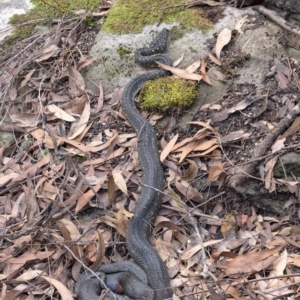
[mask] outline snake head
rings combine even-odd
[[[163,28],[151,42],[149,45],[149,48],[151,48],[154,54],[155,53],[160,53],[164,52],[167,47],[168,40],[169,34],[169,30],[165,28]]]

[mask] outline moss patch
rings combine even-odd
[[[162,13],[163,8],[177,5],[184,4],[183,0],[117,0],[110,10],[109,14],[103,26],[104,30],[110,33],[126,34],[127,33],[137,33],[141,31],[145,25],[150,25],[158,22]],[[195,28],[206,31],[212,27],[213,23],[207,19],[198,16],[195,9],[189,9],[181,7],[174,7],[174,8],[166,10],[162,20],[165,23],[170,23],[177,22],[184,28],[188,29]]]
[[[41,19],[47,20],[48,18],[50,24],[50,18],[58,17],[62,16],[66,14],[70,14],[75,11],[80,9],[93,10],[100,5],[100,0],[30,0],[35,6],[25,14],[16,14],[11,17],[8,24],[15,26],[16,28],[12,33],[4,39],[3,44],[7,47],[11,46],[19,40],[30,36],[32,32],[36,25],[46,24],[44,22],[38,21]],[[29,21],[31,24],[24,25],[24,23],[28,23]],[[31,21],[35,21],[37,22],[31,22]]]
[[[131,54],[132,52],[129,50],[120,45],[118,49],[117,50],[118,55],[119,53],[120,58],[126,57],[127,56]]]
[[[91,10],[91,11],[95,9],[100,5],[102,1],[98,0],[31,0],[31,2],[36,6],[34,7],[45,12],[50,16],[61,16],[67,13],[71,13],[75,11],[80,9]]]
[[[184,108],[190,106],[196,98],[198,93],[195,81],[186,80],[169,77],[162,77],[164,78],[159,78],[152,81],[147,81],[140,93],[139,98],[141,108],[147,110],[158,110],[165,111],[172,108]]]

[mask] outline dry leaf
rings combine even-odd
[[[224,28],[219,34],[217,39],[216,46],[216,54],[219,61],[220,59],[221,52],[223,48],[223,47],[229,43],[231,39],[231,36],[232,32],[228,28]]]
[[[208,55],[212,62],[214,62],[216,65],[221,66],[221,64],[220,60],[219,60],[210,53]]]
[[[169,142],[164,148],[161,153],[160,156],[160,161],[163,162],[172,150],[179,136],[177,133]]]
[[[176,68],[169,66],[157,61],[156,63],[162,68],[171,72],[175,75],[181,78],[186,79],[199,81],[202,80],[202,76],[198,74],[192,73],[190,73],[185,70]]]
[[[188,169],[182,177],[181,175],[181,179],[188,182],[193,181],[196,177],[198,173],[198,166],[194,160],[187,159],[187,160],[190,164]]]
[[[42,53],[41,53],[39,58],[35,60],[37,61],[35,62],[40,62],[46,60],[51,57],[57,55],[59,53],[60,49],[57,45],[53,44],[51,46],[50,44],[47,48],[43,49]]]
[[[224,270],[227,275],[244,274],[252,274],[260,271],[269,267],[278,257],[273,255],[276,254],[282,249],[282,246],[269,250],[265,250],[249,253],[242,255],[237,256],[230,261],[228,263]]]
[[[48,282],[56,288],[60,295],[62,299],[63,300],[74,300],[74,298],[72,296],[72,294],[66,286],[61,282],[53,278],[51,278],[47,276],[41,276],[41,278],[42,278]]]
[[[65,121],[70,122],[74,122],[76,119],[74,117],[67,113],[63,110],[54,104],[49,104],[51,105],[46,106],[46,110],[47,109],[52,113],[58,118]]]
[[[68,135],[68,139],[72,140],[73,139],[74,139],[83,132],[83,131],[86,127],[90,117],[90,103],[88,102],[86,102],[85,107],[79,120],[77,124],[74,123],[71,125],[75,124],[71,129]]]
[[[211,85],[211,82],[209,76],[206,71],[206,68],[207,64],[205,60],[202,60],[201,63],[201,74],[203,78],[203,82],[204,80],[207,84]]]
[[[115,184],[117,185],[122,192],[128,196],[127,187],[126,182],[123,177],[121,171],[116,171],[112,172],[112,175],[114,179]]]

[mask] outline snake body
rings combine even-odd
[[[162,167],[160,163],[156,135],[154,130],[150,123],[144,118],[135,105],[135,97],[141,89],[146,81],[168,75],[168,71],[161,69],[147,72],[132,79],[126,87],[122,97],[122,109],[128,121],[137,133],[138,141],[138,151],[140,163],[143,174],[143,184],[140,199],[136,207],[134,215],[128,225],[126,240],[128,251],[135,263],[143,269],[146,274],[149,288],[146,283],[141,283],[137,282],[135,276],[130,278],[130,271],[125,274],[128,278],[129,285],[134,285],[139,291],[140,285],[145,284],[146,287],[141,288],[147,290],[138,296],[127,295],[134,299],[149,299],[162,300],[172,297],[169,276],[165,265],[150,243],[149,238],[154,219],[157,215],[162,203],[162,195],[157,190],[162,190],[164,181]],[[167,48],[168,33],[168,29],[163,29],[153,40],[148,47],[138,49],[135,53],[135,61],[144,66],[155,66],[155,61],[161,62],[167,65],[172,65],[171,58],[161,53]],[[75,291],[82,300],[93,300],[98,299],[99,291],[96,292],[95,284],[95,278],[89,274],[82,275],[76,285]],[[116,295],[114,299],[126,299],[122,296]],[[146,292],[146,297],[141,295]],[[138,273],[134,271],[132,273],[136,275]],[[109,268],[110,264],[105,267]],[[108,274],[111,272],[103,272]]]

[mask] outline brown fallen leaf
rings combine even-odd
[[[271,192],[276,191],[276,184],[275,180],[273,176],[273,170],[275,165],[277,161],[279,156],[277,155],[271,159],[266,163],[265,168],[264,170],[266,175],[265,176],[265,188],[269,190]]]
[[[70,92],[76,96],[78,91],[81,94],[85,89],[85,82],[83,77],[75,68],[70,66],[69,69],[69,84]]]
[[[216,46],[216,53],[218,60],[220,60],[221,52],[224,46],[228,44],[230,42],[232,33],[228,28],[224,28],[219,34],[217,39]]]
[[[71,292],[69,290],[62,282],[57,280],[53,278],[51,278],[47,276],[41,276],[41,278],[42,278],[48,282],[56,288],[62,299],[63,300],[74,300],[74,299]]]
[[[77,213],[96,195],[94,194],[97,193],[103,185],[103,182],[99,182],[96,186],[93,187],[93,189],[89,189],[87,192],[80,196],[80,199],[79,197],[75,210],[76,214]]]
[[[47,105],[45,108],[49,110],[49,112],[53,113],[57,118],[68,122],[74,122],[76,119],[72,116],[54,104],[49,104],[51,105]]]
[[[106,224],[116,229],[122,236],[126,237],[127,228],[128,222],[129,220],[128,219],[129,215],[131,217],[133,214],[130,213],[123,208],[122,208],[116,213],[114,213],[115,218],[107,215],[100,218]]]
[[[180,135],[176,134],[163,149],[160,155],[160,161],[163,162],[170,153],[172,150],[179,136]]]
[[[75,97],[75,98],[71,100],[66,103],[63,104],[59,107],[68,113],[82,113],[83,110],[85,106],[88,101],[88,98],[86,94],[84,94],[79,97]]]
[[[209,182],[213,182],[217,180],[220,175],[224,172],[224,169],[225,163],[220,163],[222,164],[215,165],[210,168],[208,178]]]
[[[203,82],[204,80],[207,84],[211,85],[211,83],[208,73],[207,75],[206,68],[207,64],[205,60],[202,60],[201,63],[201,69],[200,69],[202,77],[203,77]]]
[[[112,175],[114,179],[114,181],[115,183],[124,194],[128,196],[126,181],[125,181],[121,171],[114,171],[113,173],[112,171]]]
[[[274,256],[284,247],[282,246],[267,250],[265,250],[239,255],[230,261],[225,263],[224,269],[225,273],[229,276],[229,275],[244,274],[252,274],[260,271],[269,267],[279,256]]]
[[[202,76],[198,74],[194,73],[190,73],[185,70],[176,68],[169,66],[157,61],[156,63],[162,68],[169,71],[175,75],[181,78],[186,79],[199,81],[202,80]]]
[[[187,182],[193,181],[196,177],[198,173],[198,169],[199,169],[197,164],[194,160],[188,159],[186,160],[190,163],[189,166],[188,170],[181,176],[181,179]]]
[[[37,125],[40,121],[42,116],[41,114],[25,113],[21,113],[17,114],[11,114],[10,116],[13,122],[17,125],[21,127],[36,127]]]
[[[39,58],[38,58],[34,61],[39,62],[46,60],[51,57],[54,56],[55,56],[59,53],[60,49],[57,45],[53,44],[51,45],[49,45],[46,49],[45,47],[39,55]]]
[[[34,73],[36,69],[31,69],[33,70],[30,70],[22,81],[20,85],[20,88],[24,87],[30,79],[33,74]]]
[[[96,55],[95,57],[89,58],[90,59],[83,57],[85,58],[82,58],[77,66],[77,71],[79,72],[84,68],[91,64],[99,58]]]
[[[104,93],[103,88],[100,82],[99,87],[99,95],[98,100],[97,107],[95,111],[95,113],[96,113],[100,112],[103,106],[104,100]]]
[[[216,65],[221,66],[222,65],[220,61],[221,60],[219,60],[210,53],[208,55],[212,62],[214,62]]]
[[[78,123],[73,123],[71,127],[70,131],[67,138],[71,140],[74,139],[83,132],[87,125],[89,120],[91,111],[90,110],[90,104],[91,103],[87,102],[85,103],[85,107],[79,120]]]
[[[199,69],[201,65],[201,61],[199,60],[196,61],[186,68],[186,71],[190,73],[193,73]]]
[[[287,89],[288,87],[288,79],[282,72],[278,71],[277,72],[275,75],[275,78],[278,84],[278,88],[283,89]]]

